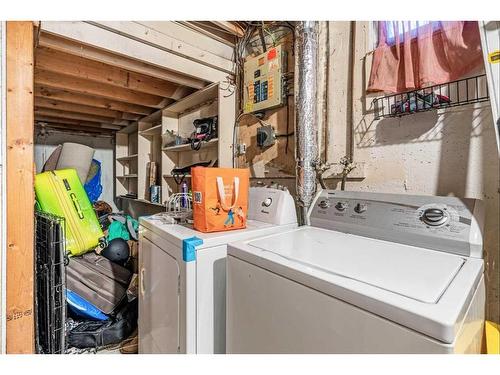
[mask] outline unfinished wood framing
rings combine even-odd
[[[68,75],[36,69],[35,70],[35,82],[39,85],[90,95],[144,106],[159,109],[164,107],[168,103],[167,99],[155,95],[140,93],[130,90],[116,87],[92,81],[87,79],[74,77]]]
[[[38,28],[35,55],[35,120],[59,127],[65,122],[73,128],[81,125],[83,130],[91,128],[112,128],[117,125],[124,127],[174,103],[205,87],[211,81],[218,83],[229,80],[234,68],[232,60],[232,47],[173,22],[43,22],[37,23]]]
[[[174,72],[167,69],[148,64],[142,61],[133,59],[101,49],[72,40],[48,33],[42,32],[39,37],[38,45],[42,47],[47,47],[53,50],[82,57],[88,60],[100,62],[129,71],[153,77],[196,89],[199,89],[205,86],[207,82],[201,79],[198,79]]]
[[[101,124],[101,123],[82,120],[73,119],[65,118],[61,118],[43,115],[37,115],[36,120],[38,124],[42,123],[57,124],[66,124],[75,126],[79,126],[86,129],[88,127],[103,129],[109,129],[120,130],[122,127],[118,125],[108,124]]]
[[[149,27],[136,22],[116,21],[100,21],[98,22],[92,22],[93,25],[104,28],[111,31],[116,32],[134,39],[137,39],[174,54],[188,59],[217,69],[231,74],[233,71],[233,62],[231,58],[227,59],[187,43],[180,41],[175,37],[170,36]]]
[[[34,263],[34,212],[33,165],[34,161],[33,136],[34,113],[33,108],[34,101],[33,90],[33,24],[29,22],[7,22],[7,188],[7,333],[7,353],[34,353],[34,311],[33,300],[34,278],[33,271]]]
[[[122,56],[137,60],[187,76],[211,82],[225,81],[230,73],[210,66],[204,65],[188,57],[178,55],[168,51],[165,46],[151,45],[143,36],[129,37],[86,22],[50,22],[43,21],[40,25],[42,32],[53,34],[104,50]]]
[[[39,86],[35,85],[35,98],[41,98],[54,99],[61,102],[79,104],[93,107],[113,110],[131,114],[136,114],[144,116],[150,114],[156,110],[151,108],[134,104],[110,100],[106,98],[96,97],[72,92],[62,89],[56,89],[43,86]]]
[[[244,31],[237,23],[228,21],[211,21],[211,23],[232,34],[236,35],[237,37],[241,37],[244,35]]]
[[[57,109],[39,108],[35,105],[35,115],[49,116],[56,117],[64,119],[71,119],[107,124],[126,126],[130,124],[130,122],[126,120],[121,120],[95,115],[86,114],[82,114],[77,112],[71,112],[59,110]]]
[[[68,54],[42,47],[37,48],[36,63],[36,68],[42,70],[56,73],[60,73],[74,77],[80,78],[139,92],[177,100],[193,92],[189,87],[183,86],[153,77],[142,74],[129,71],[103,63]]]
[[[43,97],[38,97],[40,98],[36,98],[36,107],[41,108],[54,109],[64,111],[75,112],[83,114],[87,114],[101,116],[117,120],[127,120],[134,121],[138,120],[141,116],[136,114],[128,113],[120,111],[111,110],[111,109],[95,107],[91,106],[65,102],[47,98]]]
[[[156,21],[136,21],[140,24],[174,38],[180,42],[188,44],[201,50],[223,58],[230,61],[233,61],[234,48],[234,41],[231,43],[226,40],[221,40],[213,34],[208,35],[192,28],[192,22],[184,22],[176,21],[172,22]]]

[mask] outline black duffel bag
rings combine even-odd
[[[91,320],[83,321],[69,331],[67,338],[68,342],[68,346],[79,348],[98,348],[109,345],[119,343],[131,335],[137,327],[138,311],[138,304],[137,299],[127,303],[119,309],[115,316],[106,321],[93,321]]]

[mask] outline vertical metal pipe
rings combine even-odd
[[[298,198],[298,203],[301,208],[304,223],[308,224],[306,212],[310,205],[316,191],[316,166],[318,159],[318,145],[317,80],[318,46],[318,21],[302,21],[296,23],[295,36],[295,123],[296,149],[296,187]]]
[[[318,135],[318,161],[321,163],[326,163],[327,159],[328,125],[328,90],[329,76],[328,72],[329,68],[329,21],[320,21],[318,27],[318,66],[317,91],[318,97],[317,101],[318,125],[317,123]]]

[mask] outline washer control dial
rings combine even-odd
[[[448,216],[443,209],[434,207],[430,208],[428,208],[424,210],[421,216],[421,220],[426,224],[430,226],[434,226],[434,227],[443,225],[444,224],[448,221]]]
[[[331,205],[330,201],[328,200],[321,200],[319,203],[319,207],[323,209],[326,209],[330,207]]]
[[[354,211],[359,214],[360,214],[366,211],[367,209],[367,208],[366,204],[358,203],[357,203],[354,208]]]
[[[347,207],[348,206],[346,202],[340,202],[339,200],[335,206],[335,208],[339,211],[345,211]]]

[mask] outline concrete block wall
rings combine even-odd
[[[487,319],[500,322],[499,275],[500,250],[499,245],[499,167],[491,110],[489,102],[411,115],[399,118],[375,120],[372,111],[373,96],[366,96],[366,87],[370,72],[374,37],[370,22],[330,22],[329,115],[326,150],[329,162],[337,162],[339,158],[352,152],[353,162],[364,162],[366,178],[361,181],[349,181],[345,189],[408,194],[436,195],[479,198],[485,202],[486,214],[484,241],[487,294]],[[350,33],[353,26],[355,54],[350,56]],[[348,69],[350,58],[353,64],[352,85],[350,83]],[[332,188],[337,188],[339,183],[333,182]],[[348,106],[352,104],[352,116]]]

